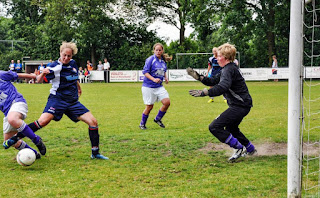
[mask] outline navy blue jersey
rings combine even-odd
[[[47,67],[50,71],[50,73],[46,75],[46,78],[52,83],[52,87],[50,90],[50,94],[58,96],[59,98],[68,102],[73,102],[78,100],[78,89],[77,85],[78,75],[78,67],[75,61],[73,59],[68,63],[70,64],[64,64],[62,63],[58,60],[54,62],[48,67]]]
[[[222,69],[219,65],[216,58],[213,56],[209,58],[208,62],[209,66],[210,64],[212,68],[211,71],[211,75],[209,76],[213,76],[219,73],[220,73],[221,69]]]

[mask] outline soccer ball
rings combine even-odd
[[[32,150],[28,148],[23,148],[25,149],[20,150],[17,155],[16,158],[18,163],[23,166],[28,166],[32,165],[35,161],[36,160],[36,156],[33,150]]]

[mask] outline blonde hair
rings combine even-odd
[[[218,47],[218,52],[228,60],[232,62],[234,61],[236,53],[236,49],[235,46],[228,43],[226,43]]]
[[[172,60],[172,56],[168,56],[170,55],[164,53],[164,46],[160,43],[156,43],[155,45],[154,43],[153,50],[155,50],[156,46],[159,46],[157,45],[161,46],[161,47],[163,50],[162,58],[167,62],[168,62]]]
[[[61,53],[64,49],[69,48],[72,50],[72,54],[73,56],[77,54],[78,50],[78,49],[75,43],[71,42],[69,42],[63,41],[61,46],[60,47],[60,51]]]
[[[212,49],[212,53],[215,53],[213,52],[218,51],[218,48],[217,47],[213,47]]]

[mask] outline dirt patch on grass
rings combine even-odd
[[[256,149],[258,152],[254,155],[260,156],[264,156],[283,155],[287,155],[287,143],[264,143],[260,144],[255,144]],[[199,150],[200,152],[207,153],[211,151],[218,151],[225,150],[228,155],[232,154],[233,153],[233,149],[231,149],[228,145],[220,143],[207,143],[207,145]],[[307,145],[304,145],[303,150],[304,155],[309,154],[307,155],[315,156],[320,155],[320,149],[319,144],[311,144]]]

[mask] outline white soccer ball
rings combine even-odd
[[[36,160],[36,156],[33,150],[32,150],[28,148],[23,148],[25,149],[20,150],[17,155],[16,158],[18,163],[23,166],[28,166],[32,165],[35,161]]]

